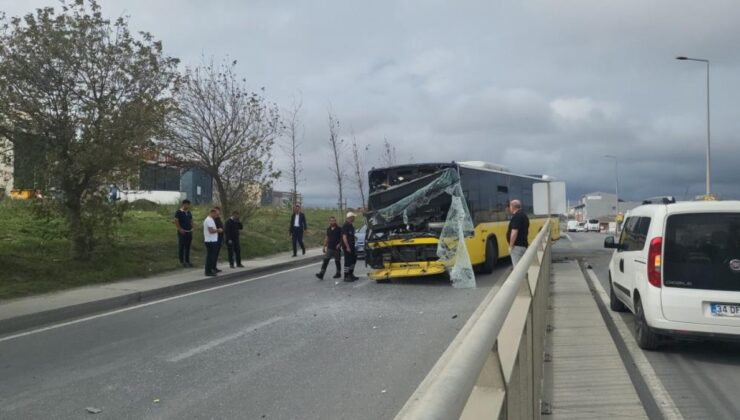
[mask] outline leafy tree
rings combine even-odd
[[[162,131],[167,113],[172,107],[170,93],[177,83],[177,60],[163,54],[162,44],[149,33],[131,34],[125,16],[111,21],[102,16],[100,5],[95,0],[70,2],[62,0],[58,11],[51,7],[38,9],[22,17],[0,17],[0,137],[16,145],[24,139],[35,138],[39,146],[36,158],[44,169],[43,184],[58,191],[53,202],[65,216],[71,241],[71,253],[74,259],[90,259],[96,240],[111,233],[110,206],[105,206],[105,185],[123,179],[135,172],[142,154]]]
[[[201,168],[213,178],[222,210],[226,215],[231,209],[240,210],[245,218],[258,206],[262,191],[270,186],[281,173],[273,168],[272,152],[275,140],[281,129],[279,113],[276,105],[268,103],[261,95],[248,91],[245,80],[238,77],[235,70],[237,62],[216,64],[208,62],[194,68],[188,68],[182,85],[176,96],[179,107],[170,120],[168,132],[164,145],[182,164]]]

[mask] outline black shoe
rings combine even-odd
[[[351,281],[355,281],[359,280],[359,277],[354,276],[354,274],[353,274],[349,277],[353,280]]]
[[[236,267],[240,268],[244,268],[245,266],[241,264],[237,264]]]
[[[337,272],[333,277],[335,279],[341,278],[342,276],[341,274]]]
[[[295,254],[293,254],[292,257],[297,257],[297,255]]]
[[[218,273],[223,271],[220,269],[215,269],[215,273]]]
[[[217,276],[217,273],[213,272],[209,272],[211,273],[207,273],[204,275],[211,277],[213,277]]]
[[[302,249],[302,255],[305,255],[306,254],[306,250],[304,249]]]
[[[344,280],[342,281],[347,282],[353,282],[357,279],[352,276],[348,275],[345,275]]]
[[[323,280],[324,273],[322,272],[318,273],[315,274],[315,275],[319,280]]]

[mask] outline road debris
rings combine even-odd
[[[88,413],[95,414],[101,413],[103,410],[99,408],[93,407],[86,407],[86,410]]]

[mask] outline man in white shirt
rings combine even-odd
[[[203,224],[204,240],[207,253],[205,267],[205,276],[217,276],[216,267],[219,242],[218,243],[219,233],[223,233],[223,229],[217,227],[215,219],[218,215],[218,211],[215,209],[211,209],[208,217],[204,220]]]

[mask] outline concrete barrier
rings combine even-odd
[[[492,290],[396,417],[398,419],[433,419],[446,420],[459,418],[466,419],[538,419],[541,414],[540,404],[543,380],[544,346],[551,266],[550,223],[546,223],[521,260],[498,290]]]

